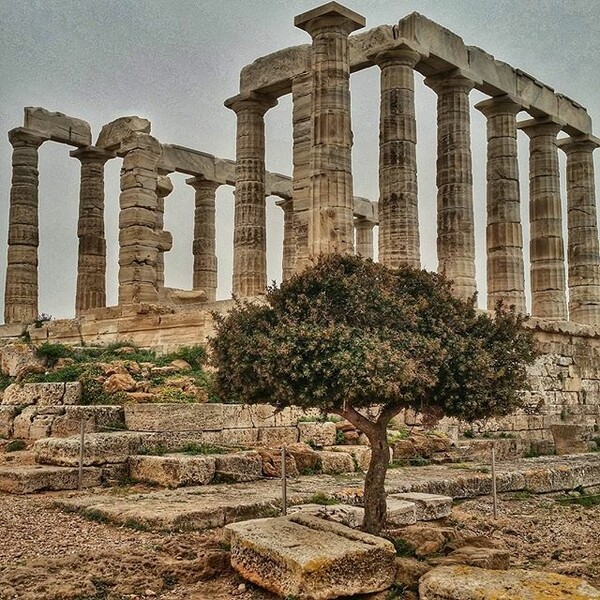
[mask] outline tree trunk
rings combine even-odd
[[[372,453],[369,468],[366,474],[364,488],[364,502],[365,514],[363,524],[363,528],[366,532],[378,535],[385,526],[387,509],[385,489],[384,485],[389,459],[389,446],[387,440],[387,429],[385,425],[380,424],[367,434],[371,445]]]

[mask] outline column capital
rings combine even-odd
[[[216,191],[221,185],[221,183],[214,181],[208,180],[202,177],[193,177],[185,180],[187,184],[194,188],[196,190],[205,190]]]
[[[270,109],[276,106],[278,102],[278,99],[272,96],[267,95],[254,92],[248,92],[246,93],[241,93],[226,100],[225,99],[224,105],[238,114],[245,111],[249,111],[260,114],[262,117]]]
[[[378,222],[374,221],[362,216],[359,216],[354,218],[354,223],[355,227],[370,228],[374,228],[377,223]]]
[[[424,81],[425,84],[439,94],[440,92],[449,90],[460,91],[468,93],[477,85],[481,83],[474,75],[462,69],[457,68],[428,77]]]
[[[583,135],[573,136],[561,139],[558,140],[558,147],[568,155],[572,152],[579,151],[586,151],[592,153],[596,148],[600,147],[600,139],[590,134],[585,134]]]
[[[366,24],[366,20],[363,16],[348,8],[343,6],[337,2],[333,1],[321,6],[300,14],[294,18],[294,25],[299,28],[305,31],[314,38],[316,35],[325,31],[334,32],[338,32],[348,35],[355,30],[363,28]]]
[[[561,131],[565,124],[564,122],[549,116],[544,117],[539,117],[526,120],[517,123],[517,129],[524,131],[530,138],[546,135],[556,135]]]
[[[381,68],[397,65],[402,66],[406,66],[414,68],[419,61],[423,58],[423,54],[419,50],[417,46],[407,41],[405,41],[393,48],[379,52],[368,54],[367,58]]]
[[[156,193],[158,198],[164,198],[170,194],[173,190],[173,184],[171,179],[166,175],[158,175],[157,180]]]
[[[93,146],[88,146],[86,147],[78,148],[69,152],[70,156],[77,159],[82,163],[97,162],[104,164],[109,160],[116,157],[116,153],[107,150],[101,147]]]
[[[528,108],[510,94],[506,94],[499,96],[495,96],[478,103],[473,106],[488,118],[504,114],[516,115],[523,110]]]
[[[13,147],[25,146],[38,147],[44,142],[49,140],[50,138],[36,131],[22,127],[12,129],[8,133],[8,137],[9,141]]]

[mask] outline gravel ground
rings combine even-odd
[[[228,566],[228,556],[221,541],[220,532],[167,534],[139,531],[88,520],[78,515],[60,512],[51,505],[56,494],[43,494],[35,496],[0,496],[0,600],[139,600],[151,598],[167,600],[266,600],[274,597],[249,586],[238,588],[242,583]],[[600,507],[562,506],[548,496],[528,497],[504,495],[500,502],[500,519],[493,521],[490,498],[463,501],[454,508],[450,523],[465,534],[485,535],[501,541],[511,551],[513,567],[547,570],[585,577],[594,585],[600,586]]]

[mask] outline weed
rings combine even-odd
[[[523,454],[523,458],[537,458],[537,457],[553,455],[555,454],[555,451],[551,450],[547,451],[535,450],[531,450]]]
[[[35,328],[40,328],[43,324],[52,320],[52,315],[51,315],[44,313],[40,313],[36,318],[33,324]]]
[[[396,443],[401,440],[407,439],[411,433],[407,428],[403,428],[398,430],[388,431],[387,436],[388,444],[392,445]]]
[[[581,506],[585,508],[589,508],[600,505],[600,494],[592,495],[588,495],[583,493],[579,496],[563,496],[556,498],[557,502],[562,505],[577,505]]]
[[[18,451],[25,450],[27,446],[26,442],[24,440],[16,439],[8,443],[5,447],[5,452],[13,452]]]
[[[205,347],[201,345],[194,345],[189,347],[185,346],[181,347],[174,352],[161,357],[162,361],[172,362],[174,360],[183,360],[192,366],[193,371],[199,369],[205,364],[207,357],[207,353]]]
[[[339,501],[333,498],[325,493],[321,492],[316,492],[311,498],[307,500],[307,503],[311,504],[330,505],[334,505],[339,504]]]
[[[161,446],[151,446],[153,447],[142,446],[138,452],[139,455],[152,456],[163,456],[168,453],[168,448]]]
[[[415,456],[417,457],[410,458],[408,462],[409,462],[410,466],[426,466],[431,465],[431,461],[421,456]]]
[[[0,372],[0,391],[1,391],[5,390],[12,382],[12,380],[8,375],[4,375],[6,374]]]
[[[337,430],[336,432],[335,443],[336,445],[340,445],[344,444],[345,440],[344,432],[341,430]]]
[[[143,532],[147,532],[151,529],[146,525],[132,518],[127,518],[123,524],[124,527],[138,531]]]
[[[475,438],[475,431],[472,429],[468,429],[463,432],[463,437],[470,439]]]
[[[99,510],[91,508],[85,508],[78,512],[83,516],[89,520],[99,523],[109,523],[108,517],[99,511]]]
[[[527,491],[518,491],[508,496],[509,501],[510,500],[527,500],[531,498],[531,493]]]
[[[404,539],[399,537],[389,538],[394,546],[397,556],[404,557],[415,557],[415,548],[411,545]]]

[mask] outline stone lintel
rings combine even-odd
[[[197,176],[195,177],[187,178],[185,181],[187,185],[189,185],[195,189],[198,187],[203,187],[211,185],[214,187],[215,191],[222,185],[220,182],[211,180],[201,176]]]
[[[96,146],[89,146],[78,148],[69,152],[70,157],[76,158],[82,162],[88,161],[101,160],[105,162],[117,156],[115,152],[108,151],[104,148]]]
[[[413,67],[423,59],[428,57],[428,53],[415,43],[408,40],[403,40],[396,46],[382,51],[378,50],[367,55],[368,59],[379,66],[383,66],[397,62],[403,62],[412,63]]]
[[[565,122],[558,119],[558,118],[548,115],[544,116],[517,122],[517,129],[524,131],[530,138],[540,131],[542,127],[555,125],[557,134],[565,126]]]
[[[562,138],[558,140],[558,144],[559,148],[566,152],[570,151],[573,148],[580,145],[584,145],[593,150],[594,149],[600,147],[600,138],[590,134],[584,134],[586,135],[581,135]]]
[[[249,109],[257,110],[264,115],[268,110],[276,106],[278,102],[277,98],[269,95],[252,92],[238,94],[225,100],[224,105],[225,107],[230,109],[237,113],[244,110]]]
[[[36,130],[29,129],[24,127],[12,128],[8,133],[8,137],[9,141],[13,146],[21,144],[22,145],[28,145],[39,146],[44,142],[50,140],[51,137],[41,134]]]
[[[502,94],[504,95],[495,96],[475,104],[474,108],[478,110],[487,117],[508,112],[515,114],[528,109],[518,98],[510,94]]]
[[[306,31],[310,34],[316,20],[325,18],[329,20],[333,18],[348,25],[349,32],[365,27],[366,23],[366,18],[354,11],[334,1],[332,1],[298,15],[294,19],[294,25],[299,28]]]
[[[428,77],[423,81],[427,86],[433,89],[436,93],[448,87],[453,87],[457,85],[472,89],[481,84],[481,82],[474,73],[460,68],[455,68],[447,71],[444,71]]]
[[[24,112],[24,127],[35,131],[53,141],[73,146],[80,147],[88,146],[92,145],[92,137],[90,124],[83,120],[69,116],[63,113],[49,111],[41,107],[25,107]]]

